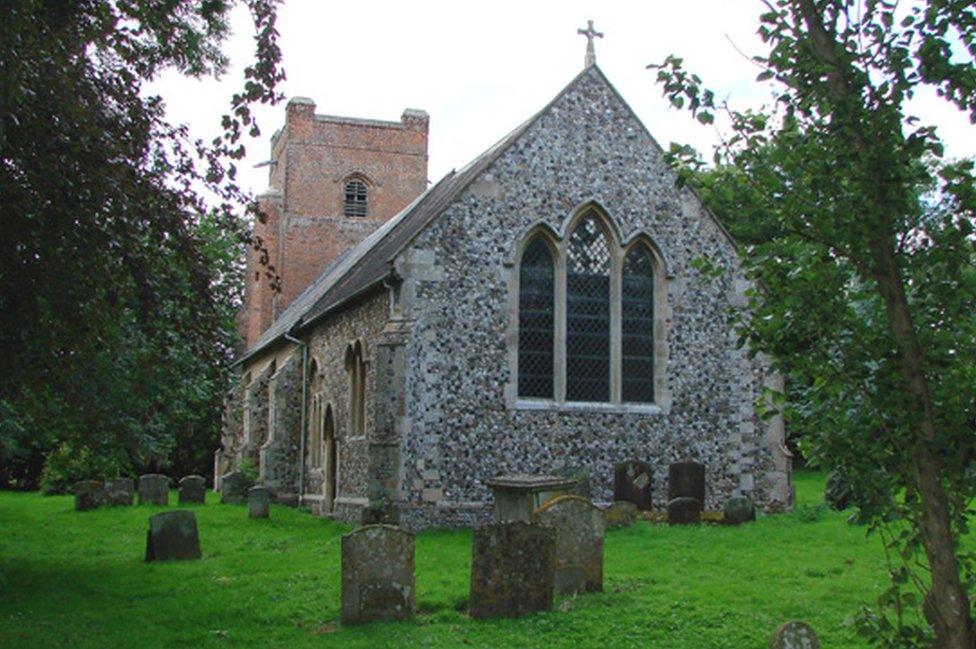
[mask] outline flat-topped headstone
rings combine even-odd
[[[627,501],[615,501],[603,511],[605,526],[606,529],[613,529],[630,526],[636,522],[638,515],[638,511],[637,507],[633,502]]]
[[[533,512],[549,500],[557,496],[569,494],[577,483],[576,479],[545,475],[518,474],[496,477],[486,481],[492,491],[494,499],[494,517],[496,522],[513,521],[530,521]]]
[[[255,486],[248,490],[247,500],[248,506],[249,518],[269,518],[270,508],[270,495],[269,490],[261,486]]]
[[[193,559],[199,559],[201,555],[199,536],[195,515],[192,511],[184,510],[174,510],[160,513],[150,517],[145,561],[159,561]]]
[[[133,503],[135,488],[135,483],[130,477],[118,477],[105,480],[104,485],[107,503],[116,506],[131,506]]]
[[[180,479],[179,484],[179,504],[190,503],[205,503],[206,481],[203,476],[195,475],[189,475]]]
[[[668,515],[668,521],[670,525],[679,525],[696,524],[700,522],[702,509],[701,503],[697,498],[689,497],[679,497],[669,501],[667,509]]]
[[[99,480],[84,480],[75,483],[73,487],[75,511],[87,511],[99,507],[105,503],[106,499],[103,482]]]
[[[689,497],[698,499],[704,509],[705,501],[705,466],[695,462],[680,462],[669,465],[668,501],[678,498]]]
[[[222,476],[221,481],[221,503],[240,504],[245,501],[247,489],[252,486],[250,478],[241,471],[233,471]]]
[[[342,591],[341,618],[343,625],[376,621],[407,619],[413,615],[415,594],[414,583],[414,540],[413,535],[399,528],[387,525],[369,525],[342,536],[341,547]]]
[[[556,558],[554,582],[556,592],[560,594],[571,594],[585,591],[594,592],[602,591],[603,573],[604,513],[585,498],[572,495],[558,497],[549,501],[533,513],[533,521],[553,527],[556,532]]]
[[[738,525],[747,522],[755,521],[756,517],[756,511],[754,503],[750,499],[743,497],[731,498],[726,502],[723,508],[723,522],[727,525]]]
[[[650,465],[644,462],[636,461],[627,461],[615,465],[614,476],[614,501],[628,501],[634,503],[639,511],[652,511],[652,474]]]
[[[168,505],[169,491],[169,477],[159,474],[147,474],[139,477],[138,488],[138,501],[140,505],[150,504],[155,505]]]
[[[770,649],[821,649],[821,644],[816,633],[810,625],[801,621],[790,621],[779,627],[774,634],[769,645]]]
[[[472,618],[515,617],[538,611],[551,610],[553,601],[556,554],[556,531],[551,527],[520,521],[511,521],[486,525],[474,530],[469,601],[469,612]]]

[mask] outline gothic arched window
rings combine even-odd
[[[365,435],[365,403],[366,381],[366,366],[364,350],[362,342],[358,340],[347,348],[346,357],[346,368],[349,374],[349,431],[352,436],[359,437]]]
[[[542,236],[536,236],[524,250],[519,271],[518,340],[518,393],[519,397],[553,398],[554,287],[554,260],[552,251]]]
[[[653,265],[650,251],[643,245],[635,245],[625,257],[622,272],[622,337],[621,341],[622,367],[622,402],[650,403],[654,401],[654,288]]]
[[[570,237],[567,254],[566,283],[566,400],[571,401],[605,402],[610,400],[610,291],[611,259],[608,237],[592,212],[586,216],[577,224]]]
[[[344,189],[344,216],[363,217],[367,215],[367,184],[361,179],[355,178],[346,181]]]

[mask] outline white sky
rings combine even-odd
[[[586,39],[575,32],[591,18],[605,37],[596,41],[597,63],[664,148],[672,141],[691,144],[709,157],[718,136],[717,128],[698,125],[687,112],[671,109],[646,66],[672,53],[684,57],[688,69],[699,74],[709,88],[738,108],[760,105],[768,96],[768,86],[753,81],[760,70],[745,56],[767,51],[755,33],[762,6],[757,0],[531,1],[494,0],[490,2],[374,0],[341,3],[318,0],[288,0],[280,7],[278,25],[287,80],[282,88],[287,98],[300,95],[314,99],[317,113],[398,121],[404,108],[420,108],[430,113],[429,178],[433,181],[463,165],[540,109],[582,69]],[[234,16],[234,35],[224,47],[234,66],[221,80],[194,81],[167,74],[149,89],[164,95],[172,121],[189,123],[192,133],[209,138],[216,134],[232,93],[241,86],[241,70],[252,57],[252,29],[249,15],[239,6]],[[929,93],[916,98],[914,112],[926,122],[938,125],[950,156],[976,156],[976,137],[966,117]],[[257,110],[263,137],[247,143],[248,157],[240,180],[257,194],[267,187],[267,170],[252,167],[269,157],[271,134],[284,123],[284,106]]]

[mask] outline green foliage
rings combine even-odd
[[[217,437],[219,401],[225,382],[223,374],[234,344],[232,314],[240,296],[232,288],[247,235],[241,217],[248,198],[234,182],[242,132],[258,133],[249,104],[278,100],[275,84],[282,78],[276,41],[274,0],[244,0],[255,21],[256,59],[245,71],[245,89],[233,97],[223,124],[226,133],[209,144],[189,138],[186,127],[167,123],[161,98],[147,94],[143,86],[168,68],[196,77],[221,73],[228,63],[220,50],[233,2],[181,0],[163,3],[45,2],[14,0],[0,8],[0,201],[5,211],[0,277],[7,289],[0,293],[0,485],[28,486],[37,479],[41,458],[59,446],[97,457],[124,456],[133,467],[206,473]]]
[[[86,447],[76,448],[64,442],[53,451],[47,454],[40,478],[41,492],[47,495],[70,493],[73,485],[80,480],[91,479],[103,479],[131,473],[127,457],[121,454],[96,453]]]

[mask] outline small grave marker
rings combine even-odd
[[[701,504],[702,509],[705,504],[705,466],[695,462],[680,462],[669,465],[668,501],[678,498],[687,497],[696,498]]]
[[[491,524],[478,528],[474,531],[469,602],[469,612],[472,618],[516,617],[539,611],[552,610],[556,556],[556,534],[554,528],[521,521],[511,521]]]
[[[169,477],[159,474],[147,474],[139,477],[138,488],[138,501],[140,505],[148,504],[157,505],[168,505],[169,491]]]
[[[192,511],[184,510],[175,510],[160,513],[150,517],[145,560],[149,562],[156,561],[199,559],[201,555],[199,536],[195,515]]]
[[[771,649],[821,649],[821,645],[817,634],[809,624],[801,621],[791,621],[784,624],[776,630],[769,645]]]
[[[118,477],[106,480],[104,485],[107,503],[116,506],[132,506],[135,489],[135,482],[130,477]]]
[[[75,511],[88,511],[100,507],[106,501],[103,481],[96,480],[84,480],[76,483],[73,488],[73,491],[75,499],[74,503]]]
[[[204,477],[197,475],[189,475],[180,479],[179,484],[179,504],[192,503],[205,503],[206,481]]]
[[[667,510],[669,525],[679,525],[696,524],[700,522],[702,510],[700,500],[690,497],[678,497],[669,501]]]
[[[260,486],[256,486],[248,489],[248,506],[249,518],[260,518],[265,519],[269,518],[270,508],[270,492],[265,488]]]
[[[553,527],[556,532],[556,552],[554,581],[556,592],[560,594],[571,594],[585,591],[594,592],[602,591],[603,569],[604,521],[602,511],[586,499],[578,496],[561,496],[550,501],[534,512],[533,521]]]
[[[378,621],[407,619],[414,614],[414,542],[413,535],[399,528],[387,525],[369,525],[342,536],[341,545],[342,594],[341,617],[343,625]]]
[[[247,490],[251,485],[251,481],[242,471],[233,471],[224,475],[221,480],[221,503],[240,504],[244,502]]]
[[[650,511],[652,507],[652,474],[650,465],[644,462],[636,461],[629,461],[616,464],[614,474],[614,501],[628,501],[634,503],[639,511]]]

